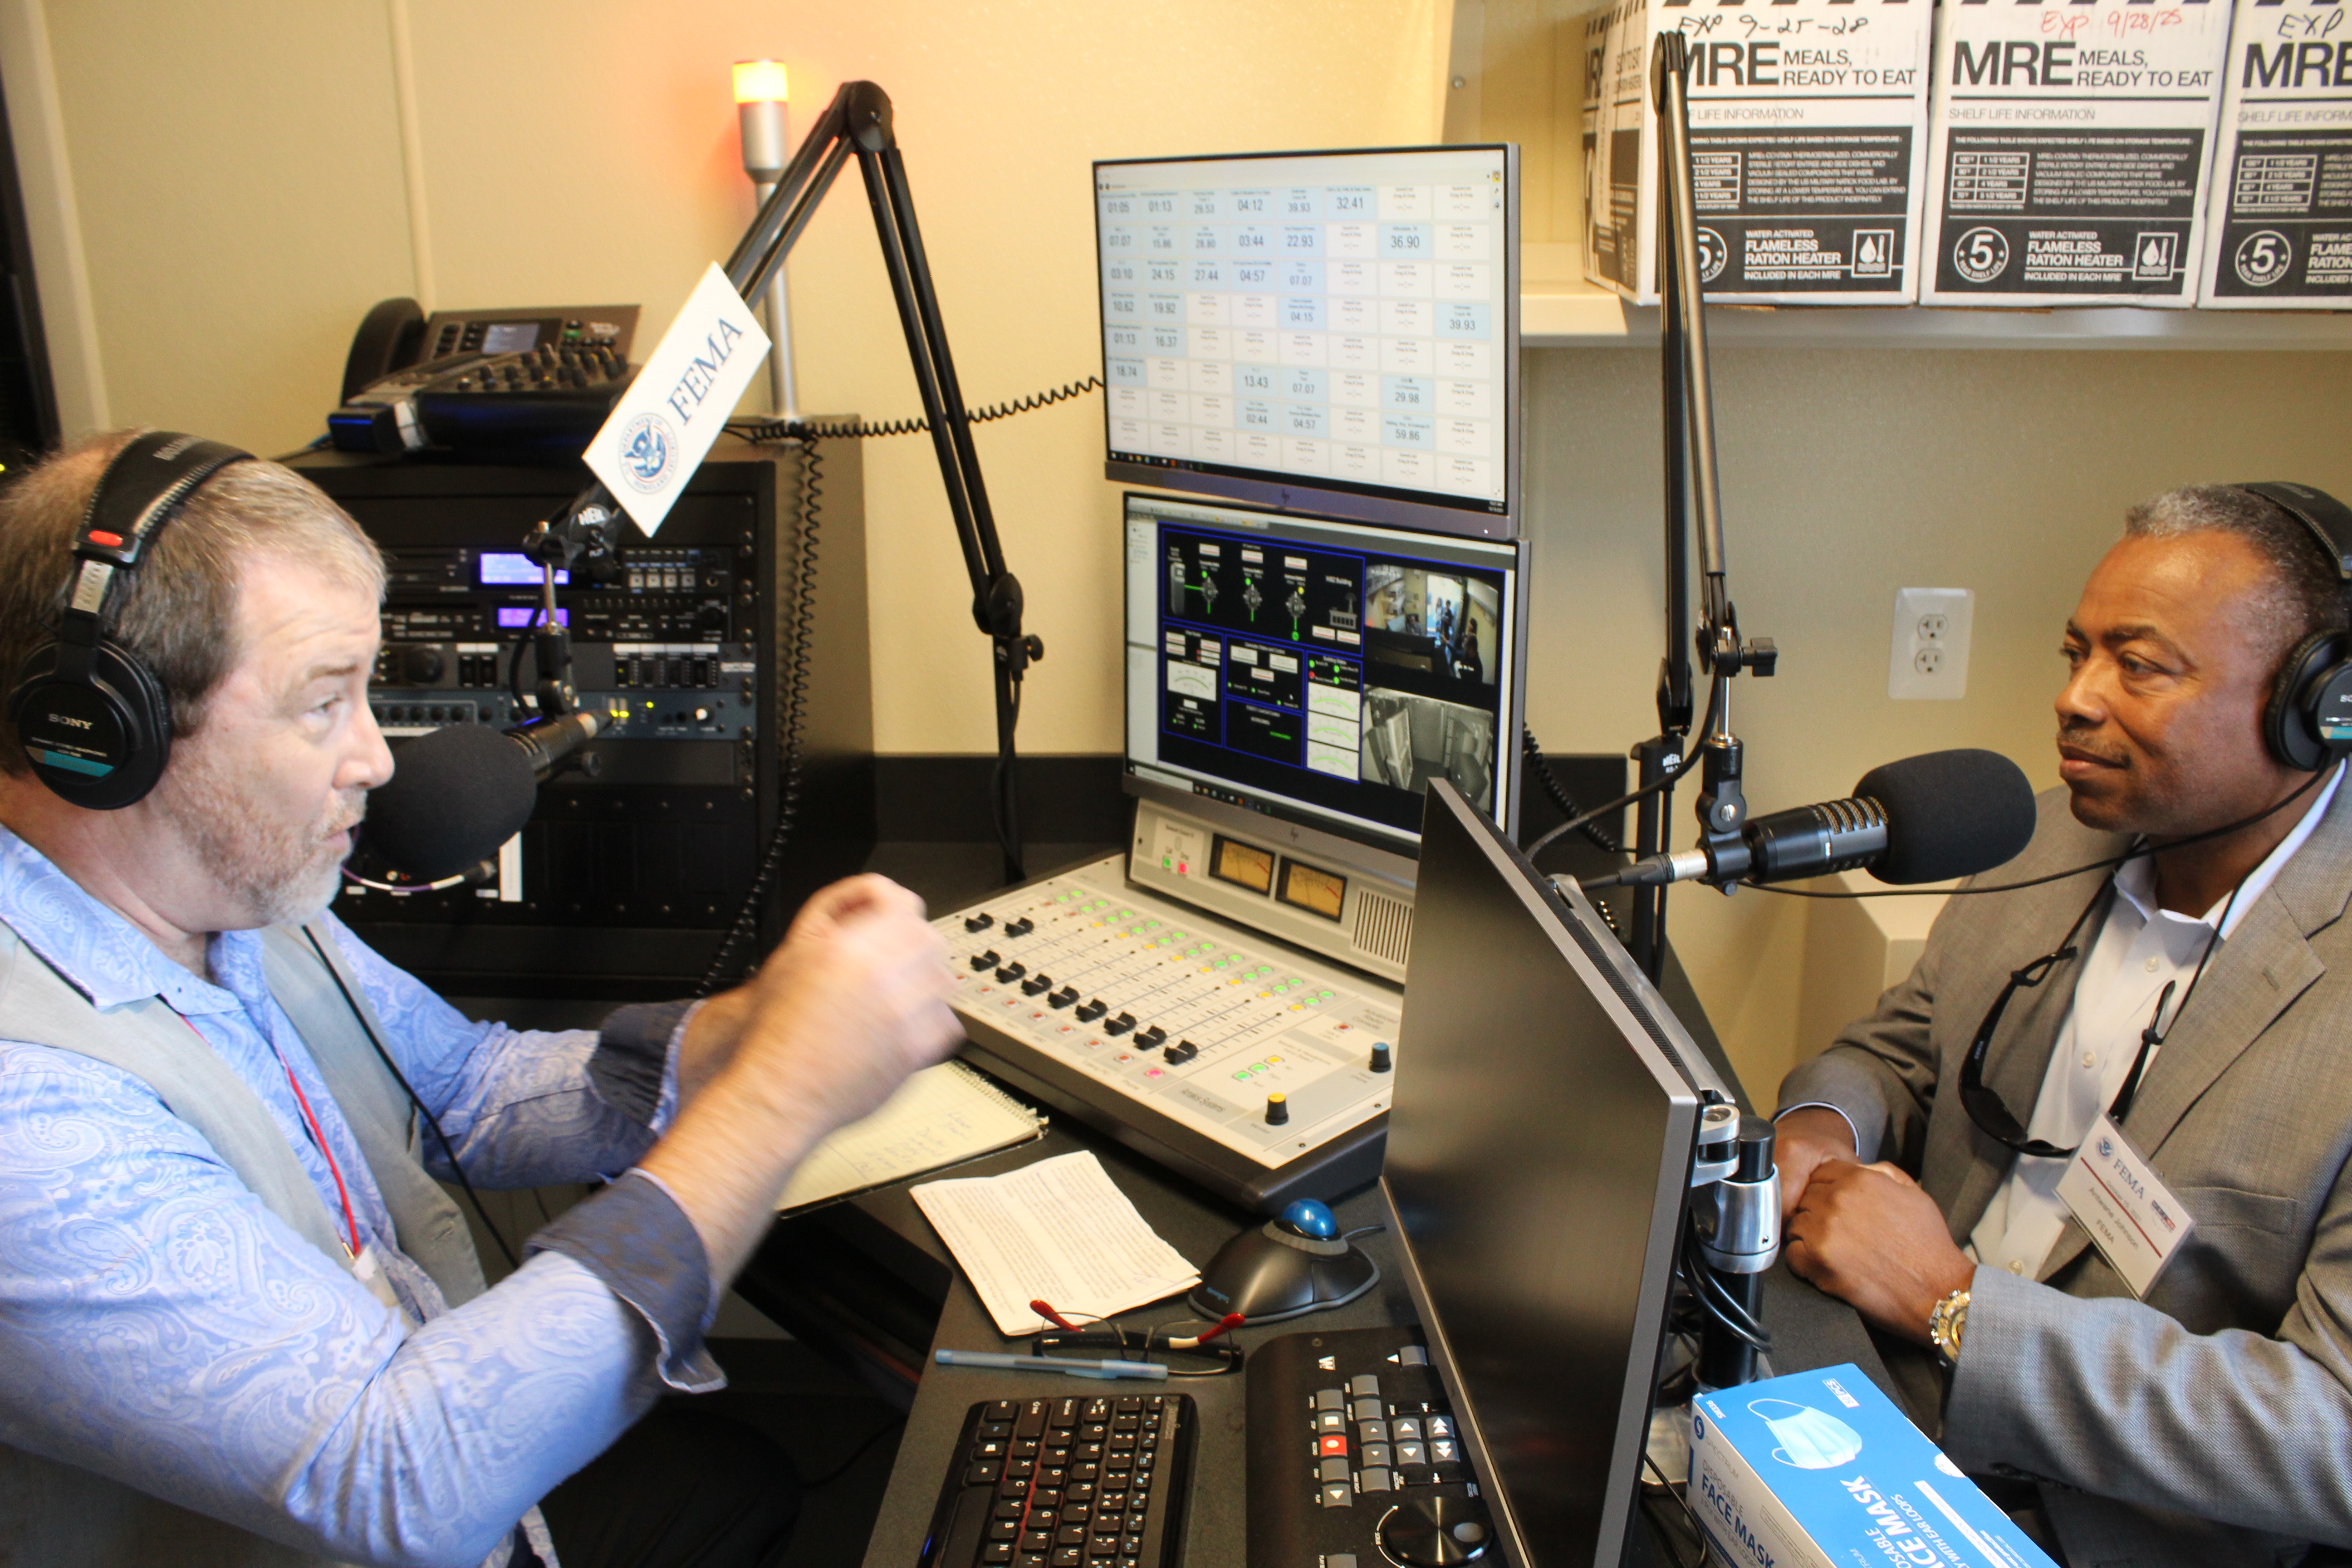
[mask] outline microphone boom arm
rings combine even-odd
[[[1042,641],[1023,630],[1024,594],[1018,579],[1006,567],[894,132],[891,100],[875,82],[844,82],[803,139],[722,269],[740,295],[753,300],[766,289],[851,156],[858,163],[972,595],[972,619],[992,642],[998,757],[995,815],[1007,883],[1023,879],[1014,741],[1027,666],[1044,656]],[[523,551],[551,571],[581,564],[591,578],[610,571],[622,508],[602,482],[592,485],[527,537]],[[542,668],[541,687],[570,688],[568,668],[551,675]]]
[[[1661,732],[1634,749],[1646,795],[1636,820],[1636,860],[1663,854],[1667,841],[1672,773],[1686,752],[1694,707],[1693,662],[1684,642],[1691,539],[1696,537],[1701,600],[1689,647],[1710,683],[1708,733],[1701,737],[1700,851],[1713,863],[1744,856],[1740,835],[1748,816],[1742,788],[1743,748],[1731,728],[1730,679],[1745,668],[1762,679],[1776,673],[1778,648],[1769,637],[1743,644],[1728,588],[1690,140],[1688,97],[1689,50],[1682,32],[1664,30],[1656,37],[1650,71],[1659,125],[1656,251],[1660,300],[1665,509],[1666,649],[1656,690]],[[1665,942],[1665,888],[1661,882],[1636,884],[1631,929],[1633,954],[1655,984],[1663,975]]]

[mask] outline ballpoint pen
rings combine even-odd
[[[1024,1355],[1002,1352],[939,1349],[933,1353],[937,1364],[1045,1372],[1106,1380],[1127,1379],[1164,1382],[1169,1376],[1168,1367],[1155,1363],[1126,1361]]]

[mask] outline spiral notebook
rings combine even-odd
[[[1036,1139],[1043,1134],[1048,1120],[962,1063],[950,1061],[915,1073],[876,1113],[835,1131],[802,1163],[776,1203],[779,1212],[803,1208],[946,1167]]]

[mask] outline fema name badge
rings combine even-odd
[[[2055,1192],[2095,1247],[2140,1300],[2194,1227],[2194,1218],[2106,1115],[2102,1115],[2093,1125],[2062,1174]]]
[[[716,439],[770,349],[770,340],[719,267],[712,263],[583,454],[583,461],[651,538]]]

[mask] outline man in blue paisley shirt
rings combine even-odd
[[[0,721],[0,1563],[757,1563],[790,1526],[794,1481],[724,1475],[625,1506],[633,1466],[599,1465],[593,1497],[567,1510],[562,1483],[610,1447],[667,1392],[710,1389],[720,1381],[700,1343],[719,1292],[760,1239],[791,1168],[830,1131],[866,1113],[955,1041],[942,948],[913,895],[877,877],[819,893],[751,984],[704,1004],[622,1008],[597,1032],[531,1033],[471,1021],[364,947],[327,911],[367,795],[394,767],[365,700],[385,576],[377,551],[335,504],[287,468],[247,458],[205,479],[115,589],[113,637],[154,670],[171,708],[169,759],[153,790],[121,810],[72,805],[37,777],[14,719]],[[0,671],[17,672],[58,630],[86,510],[107,468],[143,450],[120,432],[80,444],[0,495]],[[529,1240],[520,1268],[487,1289],[458,1216],[430,1178],[450,1178],[452,1160],[479,1186],[608,1182]],[[425,1136],[409,1089],[447,1138]]]

